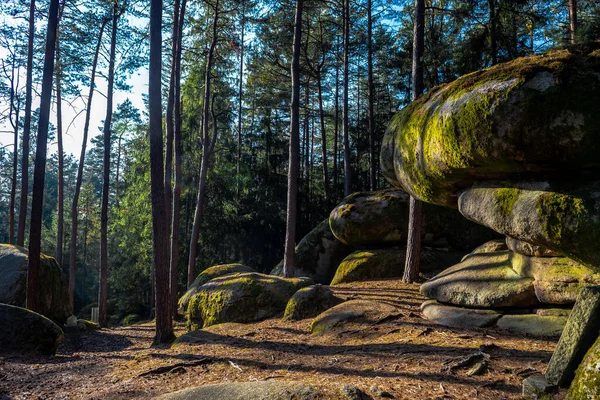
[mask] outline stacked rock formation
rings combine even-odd
[[[458,208],[465,217],[506,236],[506,247],[470,254],[460,263],[446,270],[421,287],[424,295],[447,305],[500,311],[493,321],[501,325],[507,311],[517,308],[543,309],[554,305],[567,306],[573,304],[580,287],[600,282],[600,184],[598,180],[600,141],[600,114],[596,111],[600,100],[600,42],[594,42],[537,56],[526,57],[467,75],[449,84],[436,88],[398,113],[391,123],[382,146],[382,168],[388,181],[426,202]],[[424,309],[425,315],[451,325],[457,322],[452,316],[465,313],[464,309],[442,313],[425,311],[439,309],[442,305],[427,303]]]

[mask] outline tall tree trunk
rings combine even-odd
[[[577,1],[575,0],[569,0],[569,16],[570,21],[569,25],[570,29],[569,30],[569,36],[570,42],[571,44],[575,44],[576,40],[577,22]]]
[[[219,0],[217,0],[214,7],[214,16],[212,26],[212,39],[207,58],[205,78],[205,89],[203,109],[203,120],[202,124],[203,142],[203,152],[195,213],[190,243],[188,266],[188,289],[195,279],[195,265],[200,227],[201,219],[203,215],[208,165],[209,164],[211,149],[210,137],[208,129],[209,119],[209,110],[211,94],[211,72],[214,56],[214,51],[217,43],[218,37],[217,38]]]
[[[374,92],[373,69],[373,53],[372,32],[373,28],[372,13],[372,0],[368,0],[367,4],[368,18],[368,25],[367,29],[368,33],[368,83],[368,128],[369,134],[369,173],[370,191],[376,191],[376,173],[375,150],[375,138],[374,103]]]
[[[17,246],[24,246],[25,230],[27,215],[27,206],[29,179],[29,163],[31,120],[32,90],[33,82],[32,74],[33,70],[34,37],[35,31],[35,0],[30,0],[29,21],[28,46],[26,81],[26,91],[25,110],[23,132],[23,150],[21,168],[22,173],[21,184],[21,190],[17,236]]]
[[[291,67],[292,87],[290,126],[289,161],[287,203],[286,234],[284,254],[283,277],[293,277],[295,273],[295,256],[297,197],[297,188],[299,161],[298,153],[299,149],[299,134],[300,126],[299,122],[300,80],[300,59],[301,35],[303,4],[303,0],[296,0],[296,9],[294,35],[292,63]]]
[[[15,57],[13,54],[10,83],[10,122],[14,132],[13,149],[13,163],[11,183],[10,201],[9,210],[9,244],[13,244],[15,240],[15,234],[14,230],[15,226],[15,215],[16,195],[18,160],[18,143],[19,121],[20,107],[16,99],[16,91],[18,88],[18,71],[15,75]]]
[[[56,82],[56,110],[57,126],[58,162],[58,194],[57,227],[57,235],[55,257],[59,265],[62,266],[63,260],[64,221],[64,164],[63,141],[62,108],[62,92],[61,88],[62,68],[60,50],[60,23],[64,10],[65,2],[64,0],[60,6],[58,20],[56,46],[56,64],[55,68]]]
[[[421,235],[422,213],[422,202],[411,196],[409,206],[409,219],[407,249],[405,267],[403,277],[403,282],[408,283],[412,283],[418,278],[420,261]],[[413,37],[412,83],[412,100],[414,101],[423,93],[424,87],[423,74],[424,68],[423,64],[424,42],[424,0],[415,0],[415,19]]]
[[[334,108],[334,130],[333,153],[333,184],[334,202],[337,201],[338,189],[338,178],[339,174],[338,169],[338,162],[339,156],[338,152],[339,130],[339,69],[337,63],[338,59],[336,55],[335,74],[335,85]]]
[[[149,77],[149,120],[151,187],[152,211],[153,246],[153,274],[155,285],[156,325],[154,343],[158,344],[172,341],[174,337],[171,309],[169,282],[169,234],[167,228],[167,221],[168,217],[165,203],[162,122],[161,88],[162,38],[162,0],[151,0],[150,11],[150,54]]]
[[[179,273],[179,238],[181,202],[182,158],[181,128],[182,124],[181,115],[181,54],[183,27],[186,5],[186,0],[182,0],[178,23],[177,50],[174,65],[174,73],[175,77],[174,82],[174,142],[175,164],[175,176],[173,192],[173,204],[171,245],[170,264],[170,292],[172,303],[172,312],[175,316],[177,308]]]
[[[173,192],[172,183],[172,175],[174,135],[174,116],[175,86],[177,63],[178,46],[180,2],[179,0],[175,0],[173,7],[172,38],[172,58],[169,87],[166,109],[166,143],[165,166],[165,176],[164,181],[165,201],[167,209],[167,228],[168,234],[174,234],[171,232]],[[176,302],[178,282],[177,266],[170,264],[169,271],[169,290],[171,301],[171,309],[174,317],[176,314]],[[169,251],[169,256],[171,259],[172,253],[171,248]],[[173,244],[171,238],[170,245]]]
[[[349,39],[350,33],[349,0],[344,0],[343,13],[343,69],[343,120],[342,124],[343,132],[344,162],[344,196],[350,195],[352,191],[351,150],[350,152],[349,133],[349,110],[348,106],[349,84]]]
[[[83,171],[85,159],[87,139],[89,130],[92,101],[95,90],[95,81],[97,65],[104,30],[109,20],[105,18],[101,25],[93,59],[89,91],[88,96],[82,142],[82,147],[79,162],[75,190],[71,207],[72,222],[71,229],[69,268],[69,294],[71,306],[74,306],[76,272],[76,251],[78,228],[78,203],[81,190],[83,175]]]
[[[242,0],[241,32],[240,45],[240,60],[239,77],[238,100],[238,119],[237,152],[237,175],[236,179],[237,187],[237,195],[239,201],[240,189],[240,169],[241,155],[242,133],[243,86],[244,55],[245,26],[245,7],[244,0]]]
[[[321,138],[321,153],[323,169],[323,180],[325,203],[327,207],[330,201],[329,186],[328,163],[327,160],[327,145],[325,125],[325,115],[323,106],[321,66],[317,71],[317,82],[319,109],[320,122]]]
[[[49,9],[43,72],[42,89],[40,104],[34,173],[34,181],[32,193],[32,209],[30,226],[28,264],[26,298],[26,307],[33,311],[39,311],[41,302],[39,286],[40,270],[42,217],[45,172],[47,148],[47,141],[51,103],[57,26],[58,22],[58,12],[59,0],[51,0]]]
[[[111,41],[109,61],[106,115],[104,123],[104,156],[103,183],[102,188],[101,211],[100,256],[99,299],[98,297],[99,311],[99,323],[101,327],[107,327],[107,286],[108,264],[108,211],[110,176],[111,127],[112,119],[114,75],[118,21],[120,12],[117,0],[114,0],[113,7]]]

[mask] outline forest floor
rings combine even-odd
[[[418,292],[418,285],[405,285],[397,279],[338,285],[332,288],[338,296],[348,299],[366,299],[386,302],[396,306],[403,312],[398,318],[382,322],[364,329],[319,336],[310,335],[310,320],[292,321],[273,319],[251,324],[225,324],[200,331],[198,344],[182,344],[172,347],[151,347],[154,330],[152,322],[91,332],[67,334],[55,357],[13,356],[0,356],[0,399],[28,400],[41,399],[119,399],[150,398],[159,394],[207,384],[238,381],[273,380],[306,382],[321,389],[327,398],[339,398],[343,384],[353,385],[375,398],[374,392],[385,392],[399,399],[508,399],[519,398],[524,377],[543,372],[556,345],[555,341],[515,335],[495,329],[470,331],[440,327],[423,318],[418,307],[424,299]],[[489,356],[487,368],[472,376],[471,366],[463,366],[465,357],[476,355],[481,351]],[[157,368],[178,366],[169,372],[140,375]],[[178,323],[175,330],[178,336],[185,333],[184,324]]]

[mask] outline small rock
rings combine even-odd
[[[376,385],[372,385],[370,388],[370,392],[372,392],[375,396],[383,398],[386,398],[395,399],[395,396],[394,396],[390,393],[382,388]]]
[[[311,324],[311,334],[320,334],[333,332],[341,330],[360,329],[374,325],[386,318],[399,314],[399,309],[387,303],[365,300],[351,300],[340,304],[326,311],[315,318]]]
[[[341,393],[344,398],[348,400],[365,400],[369,398],[367,395],[358,388],[352,385],[344,385],[341,389]]]
[[[536,376],[531,376],[525,379],[522,384],[522,395],[527,398],[537,400],[542,396],[546,394],[552,393],[556,390],[556,386],[549,383],[544,376],[538,375],[534,375]]]
[[[319,284],[306,287],[299,290],[291,297],[287,304],[283,318],[287,320],[299,320],[307,318],[313,318],[332,307],[342,302],[342,300],[336,297],[330,289]]]
[[[77,318],[75,315],[71,315],[67,320],[66,322],[66,326],[69,327],[77,327]]]

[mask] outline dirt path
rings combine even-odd
[[[154,327],[150,323],[67,336],[55,357],[0,356],[0,399],[30,400],[37,399],[117,399],[150,398],[158,394],[210,383],[275,379],[285,381],[303,381],[323,388],[330,393],[327,398],[337,397],[343,384],[354,385],[370,395],[381,390],[401,399],[506,399],[519,398],[522,379],[534,373],[543,372],[555,346],[555,341],[525,337],[495,330],[465,331],[440,327],[432,324],[421,316],[419,306],[423,300],[416,285],[405,285],[396,280],[341,285],[334,289],[337,295],[349,299],[367,299],[387,302],[401,309],[400,317],[360,330],[349,330],[332,335],[314,336],[309,333],[310,320],[289,322],[273,319],[253,324],[226,324],[196,332],[194,343],[162,348],[151,347]],[[480,350],[489,356],[488,368],[475,375],[468,375],[471,366],[460,367],[465,357],[476,355]],[[167,373],[153,374],[143,377],[138,376],[156,367],[186,364]],[[177,324],[177,336],[185,333],[183,325]],[[209,358],[200,365],[199,359]]]

